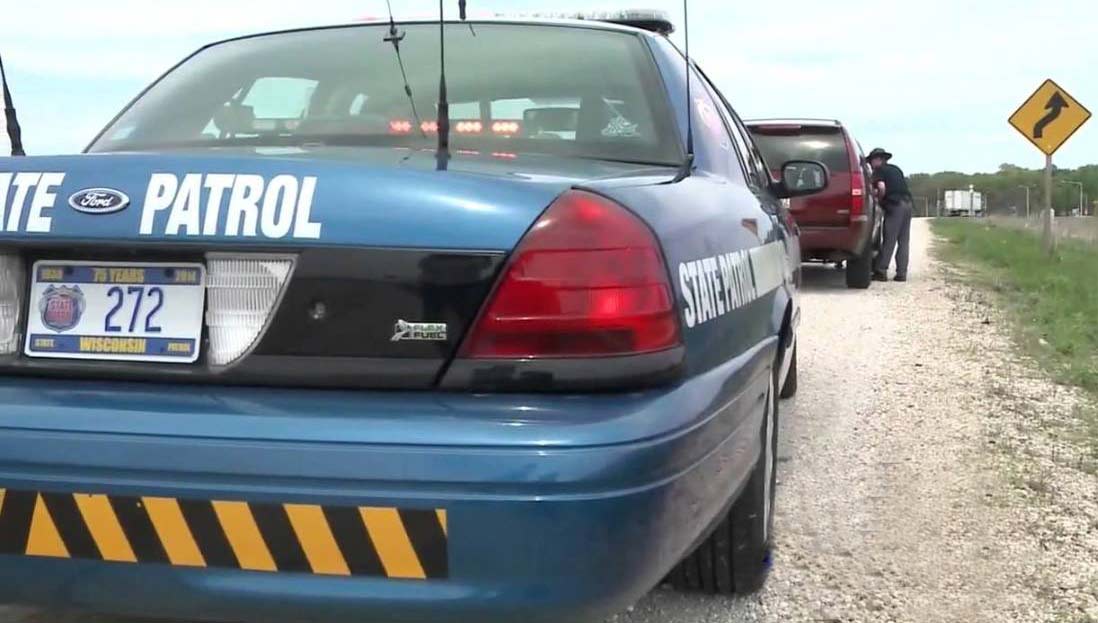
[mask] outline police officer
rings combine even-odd
[[[889,163],[893,155],[882,148],[874,148],[866,158],[873,170],[873,182],[874,190],[884,211],[884,237],[873,275],[874,281],[888,281],[888,269],[895,251],[896,263],[895,281],[903,282],[907,280],[910,232],[913,209],[913,203],[903,171],[898,167]]]

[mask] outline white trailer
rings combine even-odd
[[[984,208],[984,203],[982,193],[971,190],[949,190],[944,192],[944,213],[948,216],[979,216],[983,214]]]

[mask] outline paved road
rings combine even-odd
[[[1038,516],[1029,516],[985,449],[1000,435],[989,424],[989,415],[1023,408],[989,402],[989,384],[1002,372],[987,367],[987,362],[1009,359],[1007,344],[978,306],[970,311],[927,252],[930,236],[926,221],[915,221],[911,283],[878,284],[867,293],[845,290],[841,273],[821,266],[806,268],[798,398],[783,403],[777,516],[778,548],[773,578],[761,595],[740,599],[707,598],[659,590],[613,623],[852,622],[993,622],[1090,621],[1088,608],[1098,608],[1098,549],[1070,548],[1052,539],[1038,539],[1035,526],[1058,516],[1058,509],[1042,509]],[[1037,378],[995,386],[1001,400],[1025,386],[1039,403],[1060,404],[1062,391]],[[118,623],[113,619],[65,617],[53,613],[0,613],[0,622],[39,623]],[[1076,593],[1046,583],[1063,579],[1057,568],[1082,569]],[[1086,499],[1090,481],[1068,473],[1062,481],[1075,483],[1070,499]],[[1082,517],[1095,516],[1094,509],[1076,509]],[[1088,581],[1096,591],[1087,597]]]

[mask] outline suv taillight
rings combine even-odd
[[[856,146],[849,136],[845,136],[846,143],[850,161],[851,173],[851,204],[850,217],[851,221],[862,221],[866,219],[865,210],[865,203],[866,199],[864,195],[866,182],[861,161]]]
[[[631,355],[667,350],[681,343],[675,302],[663,256],[653,233],[640,219],[621,206],[603,197],[582,191],[570,191],[557,198],[519,244],[494,291],[462,347],[461,358],[508,358],[512,359],[563,358]]]

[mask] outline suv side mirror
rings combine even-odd
[[[814,194],[824,190],[829,185],[829,174],[827,168],[820,162],[804,160],[792,160],[785,163],[782,167],[781,181],[776,185],[775,192],[779,198],[785,199]]]

